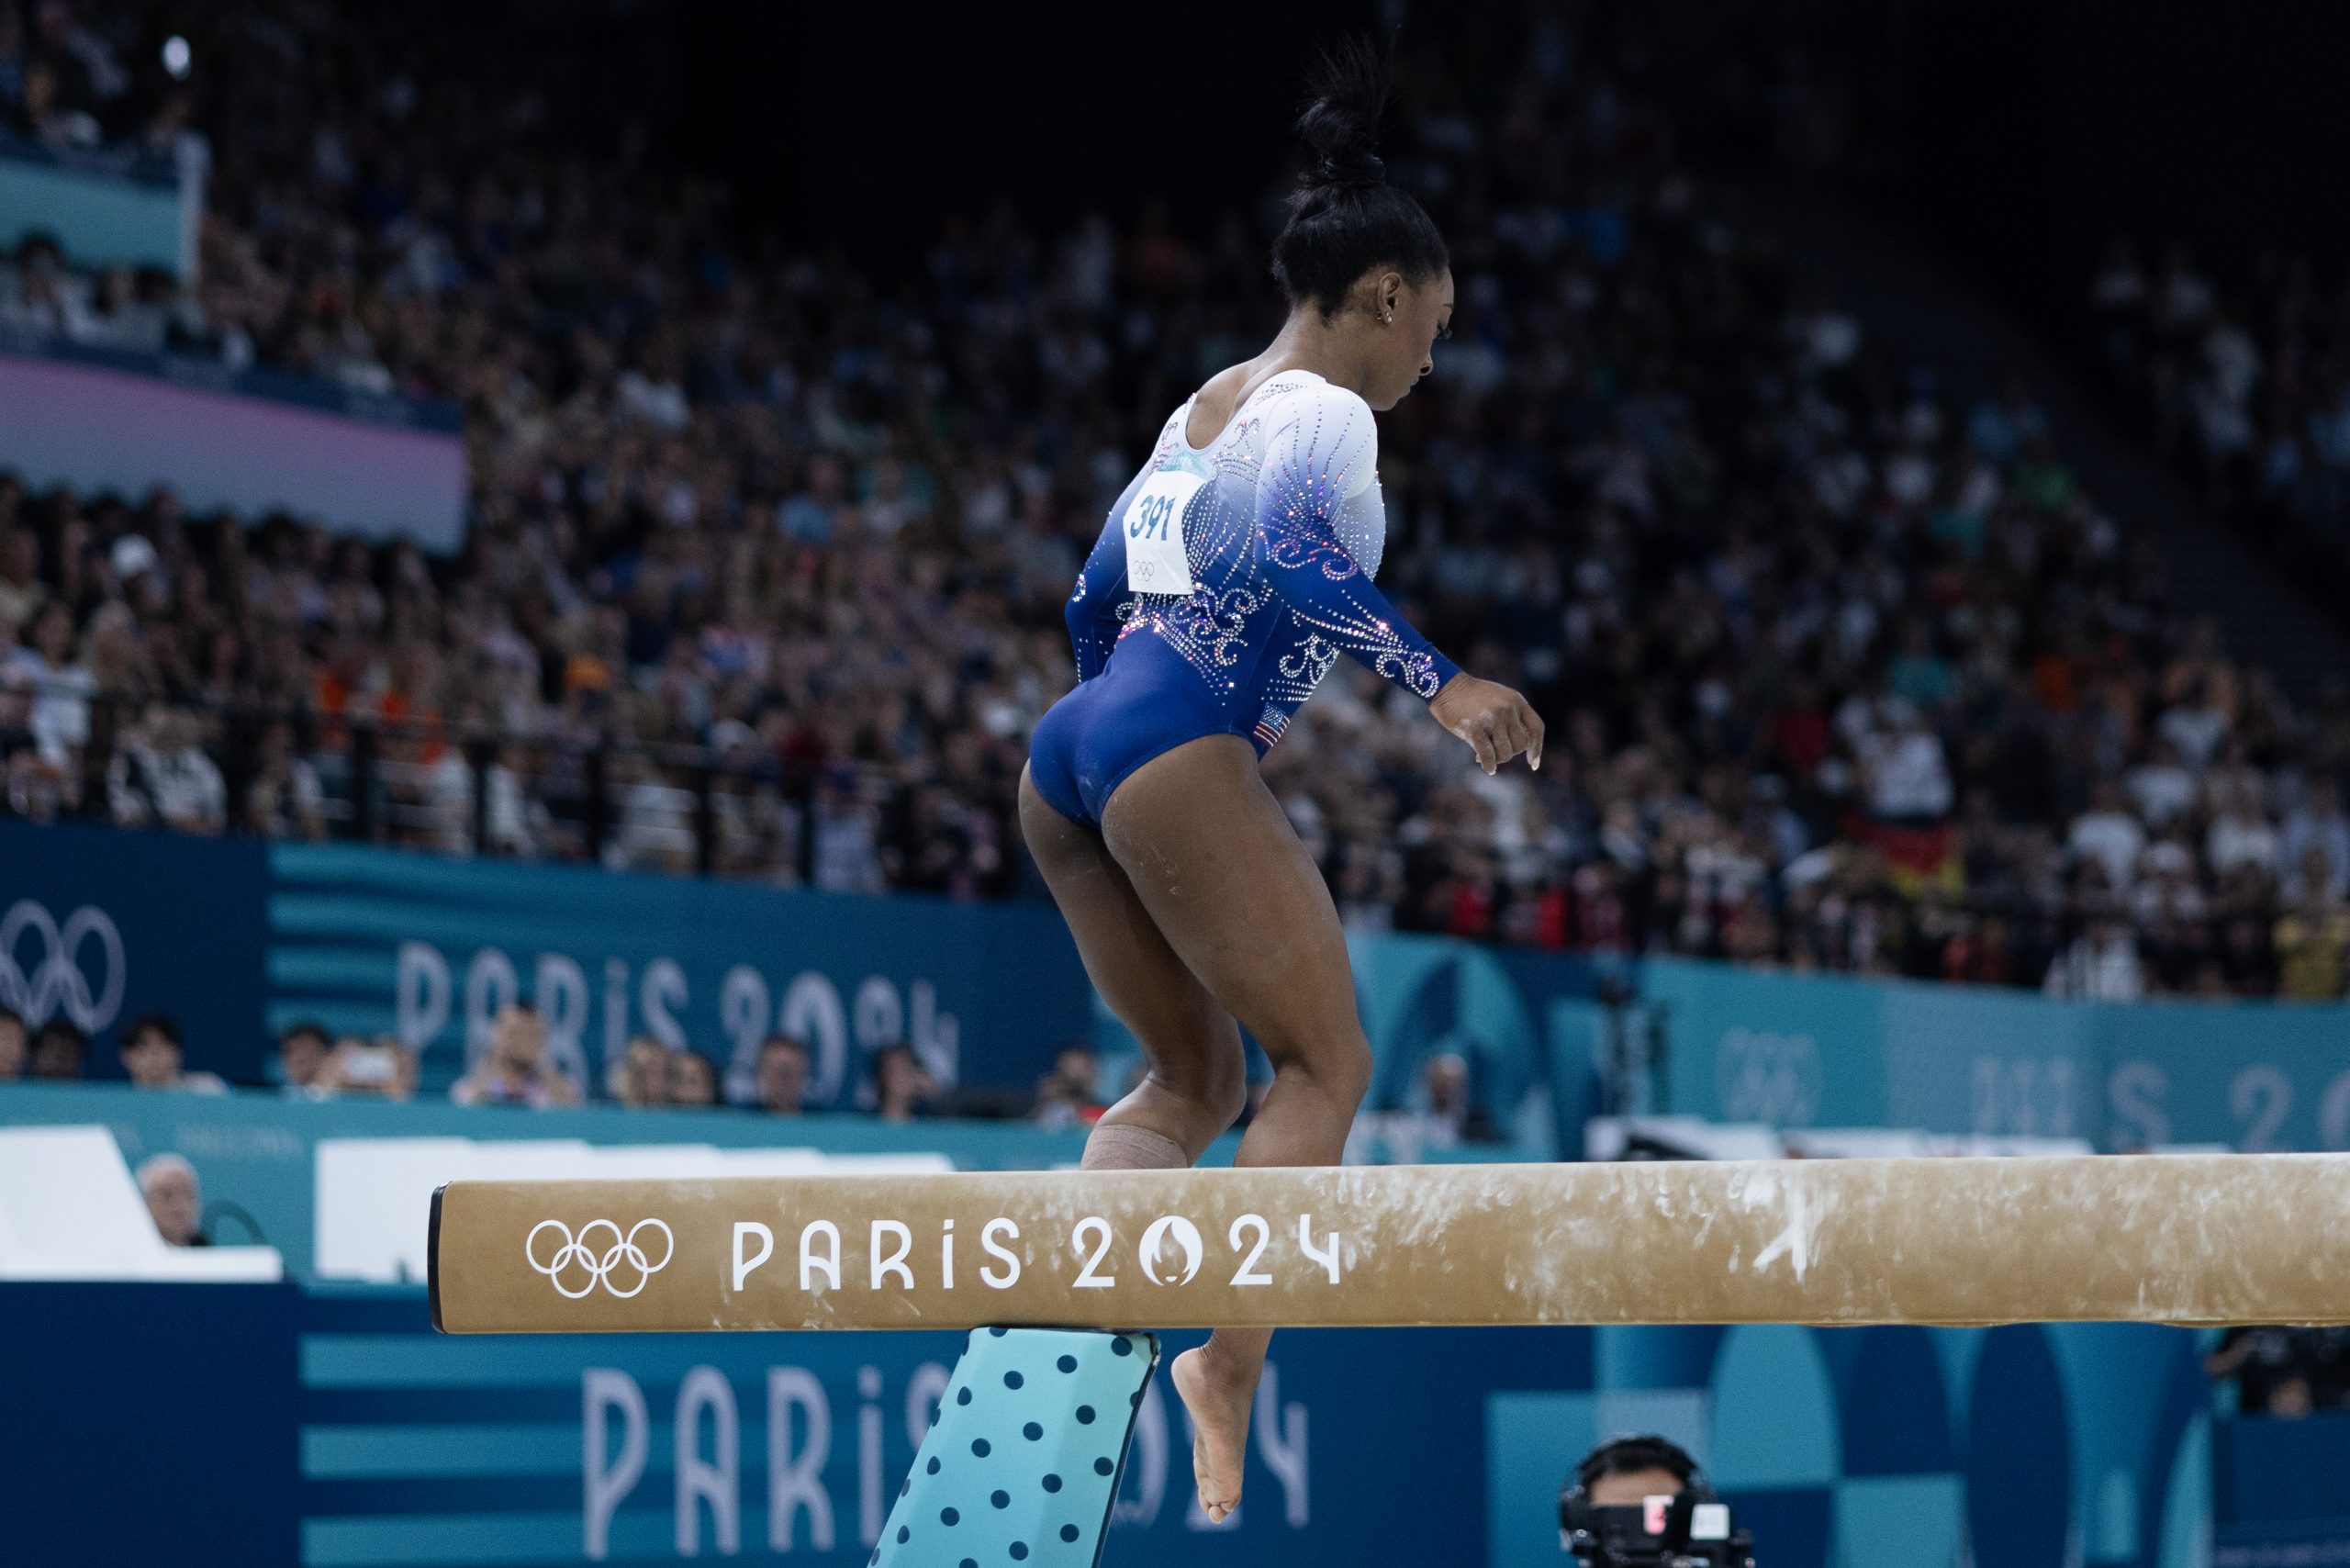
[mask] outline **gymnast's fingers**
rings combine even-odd
[[[1524,750],[1526,738],[1523,725],[1515,703],[1504,706],[1496,714],[1495,724],[1498,760],[1505,765]]]
[[[1474,749],[1479,765],[1488,776],[1494,775],[1504,759],[1499,751],[1495,733],[1494,714],[1489,710],[1479,713],[1469,722],[1465,737]]]
[[[1546,736],[1546,725],[1540,715],[1532,709],[1530,704],[1525,704],[1526,717],[1530,728],[1530,741],[1527,751],[1531,768],[1538,771],[1540,767],[1544,740]]]

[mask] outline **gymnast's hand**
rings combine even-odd
[[[1429,711],[1441,725],[1473,746],[1480,766],[1489,776],[1522,752],[1533,768],[1539,768],[1545,728],[1542,721],[1519,692],[1462,672],[1452,677],[1429,703]]]

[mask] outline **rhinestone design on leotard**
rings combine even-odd
[[[1117,640],[1152,635],[1178,652],[1235,720],[1231,727],[1269,748],[1343,653],[1425,699],[1433,697],[1456,667],[1407,624],[1372,583],[1384,546],[1384,510],[1376,474],[1376,436],[1371,410],[1360,398],[1305,373],[1284,373],[1257,390],[1207,449],[1192,450],[1182,438],[1189,404],[1169,417],[1148,463],[1114,505],[1066,610],[1083,680],[1102,672]],[[1134,594],[1126,588],[1124,530],[1127,509],[1150,476],[1161,468],[1181,468],[1205,479],[1183,510],[1182,531],[1195,590],[1190,596]]]

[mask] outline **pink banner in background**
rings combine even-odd
[[[0,354],[0,470],[13,471],[36,489],[62,484],[82,494],[112,491],[134,498],[161,485],[176,490],[193,513],[227,510],[249,521],[279,510],[369,539],[405,537],[435,553],[453,552],[462,538],[467,474],[464,440],[454,433],[375,422],[259,398],[182,386],[160,377],[72,363]]]

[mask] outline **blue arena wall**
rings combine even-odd
[[[759,1040],[778,1027],[811,1042],[812,1106],[837,1110],[856,1105],[872,1050],[909,1041],[940,1081],[1026,1088],[1049,1063],[1056,1044],[1091,1032],[1090,995],[1074,946],[1048,904],[988,905],[912,894],[879,898],[577,868],[471,862],[351,846],[280,845],[269,849],[267,1006],[272,1026],[315,1016],[338,1032],[397,1034],[420,1052],[427,1091],[456,1078],[504,999],[535,998],[556,1059],[595,1084],[631,1036],[644,1034],[715,1057],[733,1085],[746,1091]]]
[[[352,846],[274,845],[0,822],[0,918],[11,941],[0,967],[0,999],[40,1016],[68,1009],[99,1037],[92,1074],[114,1075],[114,1032],[140,1011],[168,1010],[185,1025],[190,1063],[246,1083],[267,1081],[271,1030],[312,1016],[337,1031],[399,1033],[420,1047],[428,1098],[456,1079],[500,998],[536,997],[562,1057],[592,1086],[621,1041],[644,1032],[712,1054],[739,1085],[759,1035],[779,1025],[812,1040],[820,1108],[855,1109],[873,1047],[907,1039],[941,1081],[1017,1092],[1031,1086],[1061,1040],[1091,1036],[1114,1058],[1132,1044],[1097,1008],[1063,925],[1045,903],[977,904],[909,894],[867,897],[571,868],[463,861]],[[1762,971],[1662,958],[1626,972],[1640,999],[1622,1021],[1667,1045],[1659,1109],[1787,1127],[1900,1126],[1949,1134],[2075,1136],[2107,1149],[2193,1142],[2250,1150],[2350,1148],[2350,1005],[2166,1001],[2126,1005],[2052,1002],[2024,991]],[[1473,1091],[1522,1155],[1572,1157],[1594,1097],[1593,1060],[1609,1016],[1595,1000],[1605,972],[1584,958],[1428,936],[1350,935],[1364,1025],[1379,1058],[1371,1110],[1408,1105],[1425,1057],[1451,1049],[1471,1060]]]
[[[262,843],[132,833],[94,826],[38,826],[0,819],[0,1001],[37,1025],[62,1015],[94,1038],[87,1068],[94,1078],[121,1078],[114,1047],[123,1027],[144,1012],[167,1011],[181,1025],[190,1065],[244,1080],[259,1079],[264,1060],[267,864]]]
[[[1341,1562],[1527,1568],[1557,1564],[1557,1484],[1592,1442],[1623,1429],[1663,1430],[1707,1462],[1772,1568],[1940,1568],[1966,1559],[2006,1568],[2185,1568],[2191,1562],[2333,1562],[2350,1544],[2340,1476],[2350,1472],[2350,1415],[2285,1421],[2218,1419],[2188,1330],[2070,1324],[1966,1330],[1798,1327],[1294,1331],[1276,1338],[1237,1523],[1217,1530],[1192,1513],[1187,1436],[1163,1368],[1144,1409],[1103,1560],[1114,1568]],[[695,1555],[834,1566],[862,1563],[961,1343],[949,1333],[440,1338],[415,1289],[0,1284],[0,1383],[13,1409],[57,1412],[54,1420],[0,1422],[0,1551],[12,1564],[231,1561],[252,1568],[670,1562]]]
[[[2210,1144],[2249,1152],[2350,1148],[2350,1008],[2339,1003],[2160,1001],[2126,1004],[2056,1002],[2019,991],[1758,971],[1679,959],[1654,959],[1642,966],[1643,1002],[1660,1010],[1671,1046],[1671,1109],[1719,1121],[1761,1122],[1784,1128],[1894,1126],[1959,1135],[2077,1137],[2106,1151],[2170,1144]]]

